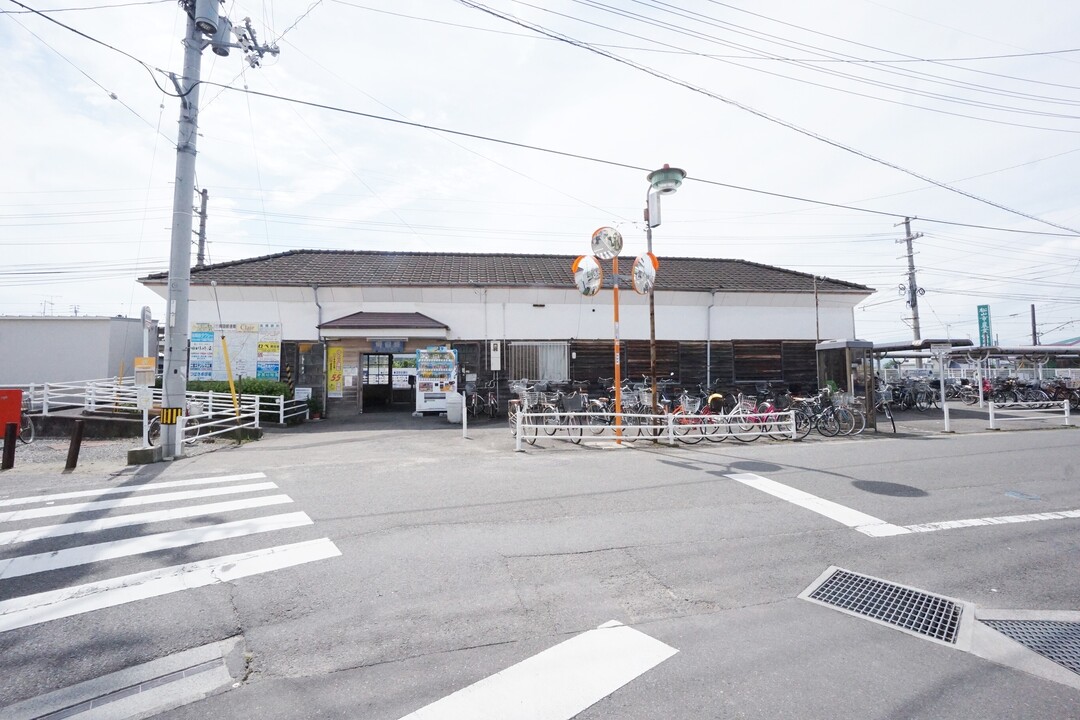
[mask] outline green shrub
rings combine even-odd
[[[241,378],[235,382],[237,394],[247,395],[283,396],[287,399],[292,399],[293,395],[289,388],[287,383],[272,380],[249,378]],[[187,386],[188,391],[203,392],[221,392],[226,394],[230,392],[228,381],[188,381]]]

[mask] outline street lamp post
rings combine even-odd
[[[684,170],[677,168],[671,168],[667,163],[660,169],[652,172],[646,177],[650,183],[644,217],[646,222],[647,244],[647,252],[654,257],[652,245],[652,228],[661,225],[660,195],[675,193],[687,175]],[[656,364],[655,312],[654,288],[649,290],[650,356],[650,371],[653,415],[658,415]]]

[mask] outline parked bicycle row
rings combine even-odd
[[[657,398],[654,404],[650,383],[646,377],[642,382],[626,384],[621,390],[622,409],[617,411],[613,384],[604,396],[590,398],[584,388],[588,383],[566,383],[567,389],[551,389],[551,384],[519,381],[512,385],[515,396],[508,404],[508,422],[513,438],[521,431],[523,440],[534,444],[541,434],[550,436],[561,435],[578,444],[587,435],[617,436],[627,439],[667,437],[673,441],[694,444],[702,441],[721,442],[729,438],[749,443],[763,437],[784,440],[802,439],[813,430],[826,437],[861,433],[866,428],[866,417],[854,397],[825,389],[809,397],[795,397],[787,390],[765,385],[758,386],[756,395],[716,392],[700,386],[693,392],[684,388],[668,394],[676,386],[670,381],[657,383]]]

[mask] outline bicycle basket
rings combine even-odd
[[[854,396],[850,393],[837,392],[831,395],[831,401],[833,406],[838,407],[847,407],[853,404],[854,400]]]
[[[684,396],[681,403],[684,410],[687,414],[697,414],[701,407],[701,398],[693,396]]]
[[[531,408],[541,404],[543,393],[532,391],[526,391],[522,393],[524,403],[526,408]]]
[[[569,412],[582,412],[585,406],[586,396],[581,394],[574,394],[565,396],[564,397],[562,402],[564,411]]]

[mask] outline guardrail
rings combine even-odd
[[[989,430],[999,430],[998,423],[1003,420],[1008,421],[1033,421],[1053,419],[1057,417],[1059,405],[1063,410],[1064,426],[1070,426],[1070,404],[1068,400],[1057,402],[1024,402],[1010,403],[1003,405],[992,401],[988,402],[989,412]],[[1026,415],[1022,417],[1014,417],[1009,415],[1017,412]]]
[[[10,386],[24,391],[24,399],[30,412],[47,416],[61,409],[82,408],[87,412],[139,412],[140,391],[147,390],[135,385],[133,376],[66,382]],[[242,407],[250,405],[264,420],[284,425],[294,418],[309,418],[307,400],[299,399],[286,400],[283,396],[242,394],[237,396]],[[207,391],[188,391],[186,395],[188,402],[200,402],[212,417],[228,415],[237,416],[230,393]],[[161,408],[163,394],[161,388],[149,388],[154,408]]]
[[[594,441],[614,442],[661,441],[673,446],[678,442],[692,444],[708,439],[718,442],[729,437],[734,438],[756,439],[764,435],[779,439],[798,439],[794,411],[735,415],[670,413],[660,415],[627,413],[603,415],[603,422],[597,423],[598,415],[585,412],[564,412],[557,414],[564,422],[552,423],[550,413],[523,411],[516,413],[515,451],[523,451],[523,442],[534,444],[541,436],[578,443],[588,438]],[[614,424],[618,416],[620,425]]]

